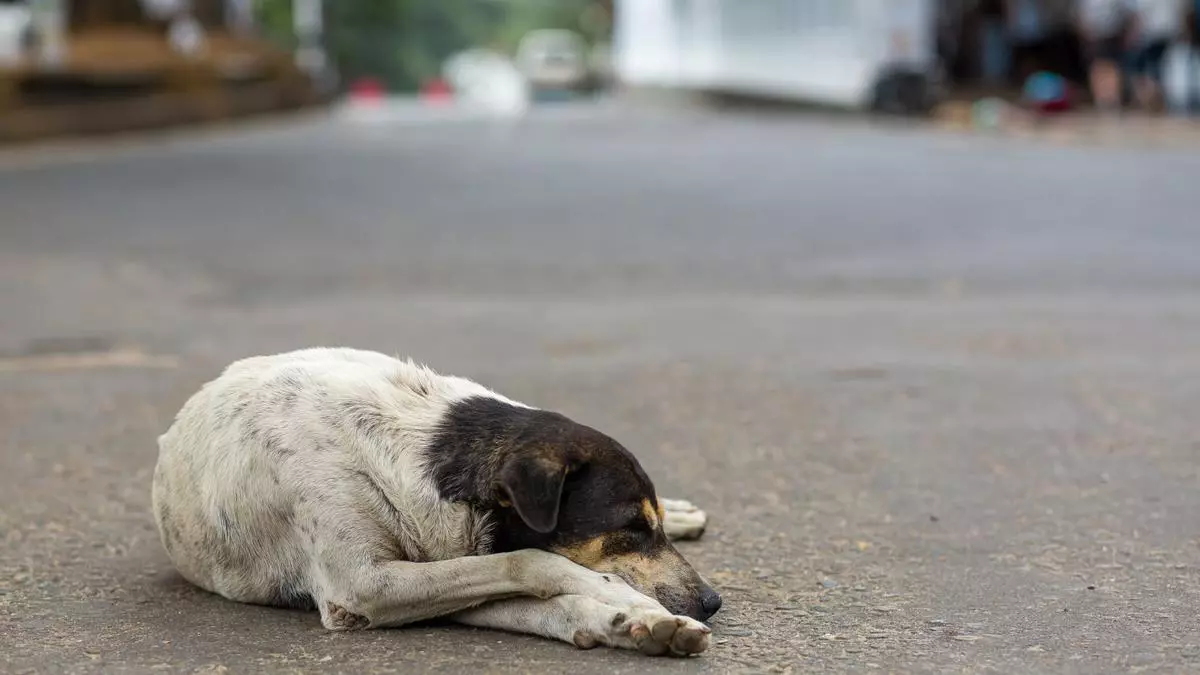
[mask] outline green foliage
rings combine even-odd
[[[267,37],[279,44],[290,48],[294,47],[296,42],[293,29],[292,8],[292,0],[256,0],[255,4],[256,14],[263,31]]]
[[[590,0],[508,0],[505,20],[497,26],[493,36],[493,43],[505,53],[514,53],[523,35],[533,30],[550,28],[572,30],[581,34],[590,42],[605,37],[596,33],[586,20],[588,7],[595,4]]]
[[[365,76],[377,77],[393,90],[411,90],[440,73],[443,61],[455,52],[474,46],[485,46],[512,54],[524,33],[538,28],[564,28],[580,31],[589,41],[606,38],[607,27],[586,11],[595,0],[325,0],[325,44],[330,56],[346,82]],[[296,45],[292,25],[292,0],[257,0],[258,15],[265,35],[288,48]]]
[[[389,42],[398,48],[398,56],[404,67],[404,74],[413,85],[440,75],[443,61],[455,53],[469,47],[487,44],[494,25],[503,20],[505,8],[502,3],[484,0],[408,0],[409,7],[406,13],[404,30]],[[408,82],[391,82],[402,86]]]
[[[375,76],[392,88],[411,89],[416,83],[411,68],[411,58],[405,54],[405,44],[411,41],[411,21],[409,15],[413,3],[420,0],[326,0],[326,47],[345,80],[350,81],[362,76]]]

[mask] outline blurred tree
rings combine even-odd
[[[295,46],[295,37],[293,29],[292,0],[255,0],[255,12],[263,33],[269,38],[281,45],[291,48]]]
[[[443,60],[460,50],[475,46],[484,46],[513,54],[522,36],[537,28],[564,28],[581,32],[590,42],[608,40],[610,0],[325,0],[325,45],[345,83],[364,76],[377,77],[393,90],[411,90],[440,73]],[[295,44],[292,28],[292,0],[257,0],[258,15],[265,34],[280,44],[291,47]]]
[[[344,82],[351,82],[359,77],[368,76],[380,79],[391,89],[412,90],[418,83],[418,78],[412,70],[406,45],[411,41],[412,28],[409,15],[413,3],[421,0],[327,0],[325,4],[325,45]]]
[[[510,53],[514,51],[524,34],[537,29],[568,29],[579,33],[590,43],[608,40],[611,28],[608,21],[611,3],[594,0],[505,0],[508,9],[505,19],[497,29],[494,42]]]
[[[503,3],[492,0],[408,0],[407,31],[402,37],[403,45],[402,55],[407,74],[419,82],[440,76],[443,61],[453,54],[466,48],[490,45],[492,34],[499,23],[503,22],[507,9]]]

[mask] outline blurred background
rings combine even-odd
[[[0,617],[5,672],[268,672],[512,672],[634,672],[653,667],[637,657],[445,626],[330,636],[306,613],[228,604],[183,584],[165,557],[148,507],[157,438],[189,395],[236,358],[319,345],[344,345],[408,356],[604,430],[638,455],[662,495],[693,500],[713,517],[703,541],[682,550],[725,596],[709,654],[669,668],[713,672],[1196,672],[1200,654],[1196,408],[1200,395],[1200,167],[1195,3],[1190,0],[555,0],[0,0]]]
[[[527,103],[646,89],[788,101],[895,114],[956,116],[961,121],[992,127],[1019,119],[1096,107],[1106,113],[1124,109],[1187,115],[1198,108],[1195,0],[759,0],[749,3],[703,0],[360,0],[339,3],[311,0],[3,0],[0,7],[0,109],[5,112],[4,139],[50,133],[10,119],[25,108],[36,108],[41,119],[66,115],[45,105],[124,100],[160,95],[175,114],[139,109],[144,125],[181,117],[212,118],[294,107],[351,92],[368,95],[457,94],[463,101],[510,108]],[[65,130],[101,124],[94,120],[63,124]]]

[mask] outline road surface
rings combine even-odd
[[[0,158],[0,632],[4,673],[431,672],[1182,672],[1200,669],[1200,229],[1197,214],[1200,156],[1190,151],[1046,146],[781,115],[612,111],[591,114],[544,114],[513,125],[456,119],[313,120],[140,142],[9,153]],[[155,441],[188,395],[234,358],[314,345],[349,345],[408,355],[601,428],[637,452],[664,495],[691,499],[713,514],[706,538],[682,549],[726,596],[709,653],[685,662],[574,648],[534,638],[437,625],[350,634],[327,634],[313,614],[236,605],[194,589],[171,572],[148,510]]]

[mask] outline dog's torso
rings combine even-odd
[[[440,375],[423,367],[376,353],[349,349],[311,349],[274,356],[249,358],[235,363],[186,402],[170,430],[159,438],[160,453],[152,495],[163,544],[182,575],[196,585],[237,601],[274,605],[311,606],[311,590],[322,582],[311,560],[343,546],[347,552],[367,549],[380,560],[435,561],[490,552],[489,514],[466,503],[444,500],[426,470],[427,454],[452,403],[480,396],[526,408],[467,379]],[[353,513],[359,517],[352,528],[317,523],[318,516],[332,512]]]

